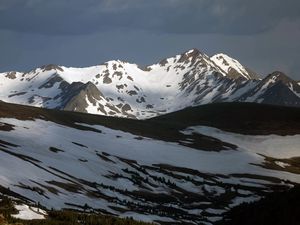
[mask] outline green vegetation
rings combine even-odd
[[[22,220],[11,217],[11,214],[16,214],[17,210],[14,207],[12,200],[7,197],[1,197],[2,201],[0,199],[0,225],[151,225],[150,223],[138,222],[132,219],[128,218],[118,218],[113,216],[85,213],[78,212],[67,210],[56,211],[52,210],[48,212],[47,218],[43,220]]]

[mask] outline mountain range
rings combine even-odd
[[[180,110],[188,107],[217,102],[252,102],[277,105],[300,107],[300,87],[298,83],[279,71],[274,72],[262,79],[261,76],[241,64],[236,60],[224,54],[217,54],[210,57],[196,49],[192,49],[176,56],[164,59],[153,65],[143,67],[118,60],[112,60],[100,65],[83,68],[74,68],[55,65],[51,64],[40,67],[28,72],[19,72],[15,71],[0,73],[0,100],[8,102],[46,108],[89,113],[110,116],[145,119]]]
[[[272,202],[264,201],[253,206],[237,208],[240,204],[259,201],[273,192],[286,191],[300,183],[300,85],[279,70],[263,77],[225,54],[217,54],[210,57],[196,49],[193,49],[149,66],[143,67],[119,60],[107,62],[101,65],[83,68],[73,68],[49,64],[27,72],[6,72],[0,74],[0,202],[9,197],[17,209],[26,209],[25,218],[47,218],[43,221],[34,221],[23,224],[66,224],[58,221],[49,221],[57,209],[64,219],[68,213],[64,209],[78,212],[77,216],[108,215],[113,222],[115,217],[129,217],[135,220],[165,225],[187,224],[204,225],[228,224],[228,218],[240,225],[239,219],[248,213],[260,221],[264,217],[252,210],[261,205],[264,213]],[[0,207],[0,223],[2,217],[5,207]],[[11,221],[13,215],[9,214],[4,218]],[[19,216],[24,212],[11,209]],[[81,223],[79,218],[70,221]],[[121,223],[130,224],[127,219]],[[238,216],[241,210],[243,216]]]

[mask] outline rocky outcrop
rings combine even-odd
[[[62,107],[63,110],[82,112],[87,112],[86,108],[88,107],[88,103],[87,100],[93,104],[95,105],[97,104],[97,100],[101,100],[104,96],[103,95],[93,83],[89,82],[86,84],[84,84],[80,82],[74,82],[76,83],[72,83],[66,92],[63,97],[63,101],[64,103]]]

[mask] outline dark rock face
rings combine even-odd
[[[182,54],[178,62],[181,63],[188,63],[190,58],[191,58],[192,62],[194,62],[195,61],[197,57],[203,57],[203,54],[197,49],[193,49],[190,51]]]
[[[134,90],[130,90],[128,93],[130,96],[139,94]]]
[[[291,106],[296,107],[300,107],[300,98],[293,93],[282,81],[279,81],[265,92],[261,97],[263,99],[262,103],[270,104],[275,105]]]
[[[64,103],[62,107],[63,110],[82,112],[87,112],[86,109],[88,106],[86,99],[88,99],[92,104],[96,106],[97,103],[96,100],[100,100],[104,97],[103,95],[93,83],[89,82],[85,84],[84,84],[80,82],[75,82],[70,85],[70,86],[66,92],[63,97],[63,101]]]
[[[62,68],[57,65],[51,64],[47,64],[49,65],[45,65],[41,67],[42,70],[47,71],[54,70],[58,70],[62,72],[64,71]]]
[[[104,71],[105,73],[104,72],[103,82],[104,84],[108,84],[112,83],[112,80],[109,76],[109,71],[108,70]]]
[[[159,64],[159,65],[164,66],[168,63],[167,59],[164,59],[160,61]]]
[[[16,72],[14,71],[12,72],[6,73],[8,74],[4,77],[6,77],[13,80],[14,79],[16,79]]]
[[[223,54],[219,54],[215,56],[212,57],[216,57],[217,60],[221,62],[221,64],[228,68],[228,70],[226,71],[222,71],[225,73],[228,78],[235,79],[239,79],[241,78],[245,80],[249,79],[253,79],[255,80],[259,79],[259,78],[258,74],[257,74],[248,68],[244,67],[241,65],[237,65],[238,67],[242,66],[245,71],[241,71],[237,70],[233,67],[232,67],[231,63],[235,64],[239,64],[240,63],[236,60],[231,58],[230,57]],[[216,65],[217,66],[218,66],[214,60],[213,60]],[[221,67],[219,68],[223,70],[223,68]],[[231,62],[227,61],[230,60]],[[229,59],[226,58],[229,57]]]
[[[57,83],[63,82],[68,83],[62,79],[64,78],[62,78],[57,74],[54,75],[47,80],[44,84],[39,87],[39,89],[46,88],[51,88]]]
[[[12,94],[8,96],[10,98],[16,96],[18,96],[26,94],[28,92],[17,92],[19,93]]]
[[[278,71],[275,71],[260,81],[257,81],[257,85],[241,96],[238,100],[242,102],[245,101],[264,103],[268,104],[281,105],[289,106],[300,107],[300,97],[299,99],[300,93],[300,86],[295,81],[291,79],[283,73]],[[297,93],[299,94],[297,97]]]
[[[226,75],[230,78],[234,79],[238,79],[242,78],[243,79],[247,79],[242,77],[241,77],[240,73],[236,70],[232,68],[230,68],[227,74],[229,75]]]
[[[276,71],[272,73],[265,77],[262,81],[265,83],[272,79],[273,80],[276,82],[278,81],[282,81],[285,85],[286,84],[290,83],[295,84],[297,85],[297,82],[296,82],[290,78],[285,74],[284,73],[279,71]]]

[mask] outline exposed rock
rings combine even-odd
[[[126,104],[122,106],[122,112],[125,112],[131,110],[131,106],[128,104]]]
[[[180,59],[177,61],[180,63],[189,63],[191,60],[191,62],[195,62],[196,58],[201,57],[202,57],[203,54],[197,49],[193,49],[189,51],[182,54],[181,55]]]
[[[234,68],[230,68],[227,73],[227,76],[232,79],[236,79],[241,78],[241,74],[236,70]],[[247,78],[242,78],[245,79]]]
[[[116,113],[120,113],[120,111],[118,110],[119,109],[114,106],[115,105],[109,104],[104,105],[110,109],[110,110],[115,112]]]
[[[131,96],[139,94],[134,90],[131,90],[129,92],[128,90],[128,94]]]
[[[118,90],[123,89],[124,89],[124,85],[116,85],[116,87]]]
[[[51,79],[49,79],[43,84],[39,87],[39,89],[46,88],[51,88],[57,83],[63,82],[63,80],[66,84],[67,82],[62,79],[64,78],[62,78],[57,74],[54,75],[49,78]]]
[[[300,98],[293,93],[284,83],[283,81],[280,81],[278,82],[270,88],[261,96],[259,97],[263,100],[261,102],[263,103],[275,105],[296,106],[300,107]]]
[[[119,80],[121,80],[123,75],[122,73],[123,72],[117,71],[113,73],[113,77],[116,76],[118,76]]]
[[[121,108],[122,108],[123,104],[122,103],[118,103],[120,104],[116,105],[116,107]]]
[[[105,97],[103,95],[93,83],[89,82],[85,84],[84,84],[80,82],[76,82],[72,83],[63,97],[63,101],[64,103],[62,109],[70,111],[87,112],[86,109],[88,105],[86,98],[90,102],[95,106],[96,106],[97,102],[96,100],[100,100]]]
[[[134,81],[132,77],[131,76],[127,76],[127,80],[128,78],[129,80]]]
[[[26,94],[28,92],[21,92],[13,94],[12,94],[8,96],[10,98],[16,96],[18,96]]]
[[[109,76],[109,70],[105,70],[104,73],[103,83],[105,84],[109,84],[112,83],[112,80]]]
[[[16,79],[16,72],[14,71],[10,72],[8,72],[6,76],[4,77],[6,77],[13,80],[14,79]]]
[[[105,115],[107,115],[107,112],[105,110],[103,105],[102,104],[98,104],[98,110],[104,114]]]
[[[150,109],[154,108],[153,105],[150,104],[146,105],[147,110],[148,109]]]
[[[164,59],[160,61],[159,64],[160,66],[164,66],[168,63],[167,59]]]
[[[53,64],[47,64],[49,65],[45,65],[40,68],[44,71],[57,70],[58,70],[62,72],[64,71],[62,68],[57,65]]]

